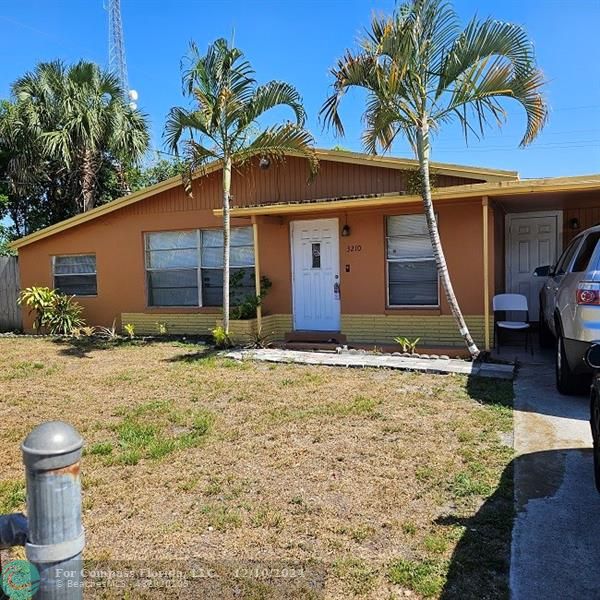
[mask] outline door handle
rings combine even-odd
[[[334,284],[333,288],[335,300],[340,298],[340,286],[338,282],[336,281]]]

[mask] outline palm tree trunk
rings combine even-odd
[[[82,164],[82,196],[83,204],[82,208],[84,213],[90,210],[94,207],[94,172],[92,156],[90,151],[86,149],[84,152]]]
[[[230,300],[229,296],[230,284],[230,199],[231,177],[232,164],[231,158],[227,157],[224,161],[223,176],[223,326],[227,335],[229,332],[229,324]]]
[[[429,156],[430,152],[429,137],[429,127],[426,122],[417,131],[417,150],[421,179],[421,193],[430,237],[436,262],[438,274],[442,282],[451,311],[457,323],[459,330],[472,357],[476,358],[480,352],[469,331],[454,292],[441,242],[432,200],[429,169]]]

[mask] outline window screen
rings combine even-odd
[[[93,253],[88,255],[75,255],[57,256],[53,257],[53,266],[54,288],[67,295],[88,296],[92,296],[97,294],[96,256]]]
[[[255,294],[254,273],[254,258],[253,231],[251,227],[235,228],[231,230],[230,259],[230,296],[232,305],[238,303],[246,296]],[[223,284],[223,230],[202,230],[202,290],[203,306],[222,306]]]
[[[403,215],[387,217],[386,253],[388,281],[388,306],[437,306],[439,302],[438,279],[437,270],[427,226],[425,215]]]
[[[223,231],[219,229],[208,229],[176,232],[147,233],[146,238],[146,265],[148,285],[148,306],[222,306],[223,282]],[[231,229],[230,264],[230,290],[231,304],[234,305],[244,297],[255,293],[253,232],[251,227]]]
[[[191,231],[150,233],[146,235],[146,260],[148,299],[148,306],[199,306],[198,281],[198,230]]]

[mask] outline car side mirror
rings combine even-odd
[[[590,346],[586,352],[584,356],[584,360],[587,365],[593,369],[600,369],[600,344],[596,343]]]
[[[553,273],[553,267],[550,265],[546,265],[544,266],[540,266],[535,269],[533,273],[534,276],[539,277],[548,277],[552,275]]]

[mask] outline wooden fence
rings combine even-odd
[[[20,288],[19,283],[19,276],[18,261],[17,257],[4,257],[0,256],[0,331],[8,331],[22,329],[21,309],[17,304],[17,300]]]

